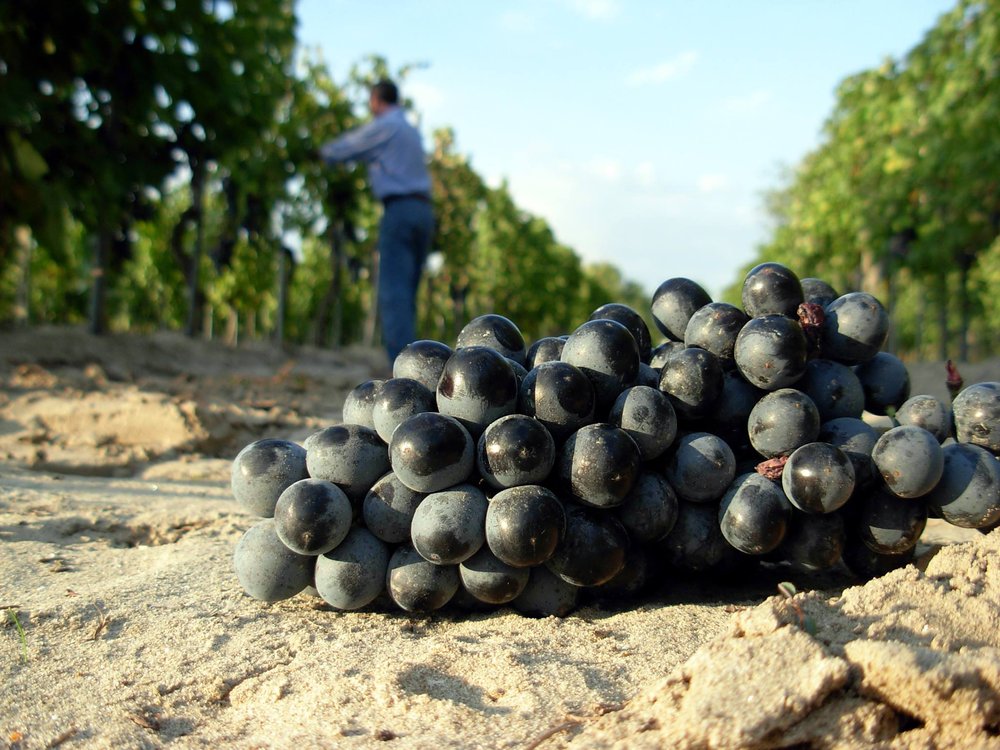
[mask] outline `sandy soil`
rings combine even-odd
[[[486,615],[452,611],[425,617],[382,611],[340,614],[309,594],[270,606],[244,596],[231,569],[232,548],[251,522],[228,494],[229,461],[248,441],[265,436],[298,440],[339,419],[345,393],[384,368],[378,352],[279,350],[261,344],[233,349],[169,335],[94,338],[79,330],[45,329],[0,334],[0,743],[15,747],[294,747],[519,748],[600,747],[767,748],[810,747],[963,748],[1000,746],[1000,537],[930,523],[916,564],[859,586],[842,570],[794,580],[802,593],[790,600],[776,595],[777,574],[768,573],[738,586],[678,579],[621,609],[587,605],[565,618],[526,618],[507,608]],[[941,362],[911,367],[912,392],[946,396]],[[962,367],[966,383],[1000,379],[1000,362]]]

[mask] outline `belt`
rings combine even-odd
[[[432,201],[426,193],[413,192],[415,193],[396,194],[384,196],[381,202],[385,205],[388,205],[394,202],[411,199],[429,203]]]

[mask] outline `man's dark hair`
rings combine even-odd
[[[396,105],[399,99],[398,88],[391,80],[383,79],[372,86],[371,91],[379,100],[387,104]]]

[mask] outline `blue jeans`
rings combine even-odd
[[[431,203],[415,198],[404,198],[391,201],[385,205],[378,238],[379,261],[379,277],[378,300],[383,340],[391,364],[402,349],[416,339],[416,298],[423,267],[433,237],[434,221]]]

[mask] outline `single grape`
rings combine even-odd
[[[671,530],[676,522],[678,511],[678,500],[675,492],[666,479],[661,474],[651,471],[641,471],[634,486],[621,505],[616,510],[616,514],[632,540],[641,543],[657,541],[664,538]]]
[[[438,565],[427,561],[410,544],[403,544],[396,548],[389,560],[386,576],[386,587],[391,598],[400,608],[408,612],[429,612],[441,608],[454,596],[460,585],[458,565]]]
[[[375,399],[380,388],[385,381],[380,379],[371,379],[363,382],[355,387],[347,394],[342,411],[343,423],[359,425],[374,429],[373,410]]]
[[[875,415],[887,415],[890,409],[897,409],[909,398],[910,390],[909,376],[904,363],[892,354],[885,352],[877,352],[872,358],[853,368],[862,386],[865,397],[864,409]]]
[[[718,519],[718,506],[713,503],[692,503],[681,500],[678,505],[678,515],[676,523],[669,534],[656,545],[665,555],[667,561],[673,567],[692,572],[702,572],[716,569],[725,563],[733,549],[722,534]]]
[[[379,539],[391,545],[410,540],[410,530],[413,514],[426,494],[412,490],[399,479],[394,472],[389,472],[380,478],[366,495],[362,507],[362,516],[365,526]]]
[[[524,338],[519,329],[512,321],[501,315],[491,313],[476,317],[464,326],[457,337],[456,350],[469,347],[487,347],[523,365],[526,360],[526,350]]]
[[[691,316],[697,310],[712,301],[710,296],[698,283],[686,278],[678,277],[666,280],[655,290],[651,304],[651,310],[654,322],[662,334],[676,341],[683,341],[687,325]]]
[[[659,370],[644,362],[640,362],[636,378],[634,382],[636,386],[640,385],[658,389],[660,374]]]
[[[485,537],[490,550],[503,562],[516,567],[535,566],[545,562],[553,553],[559,540],[565,529],[566,521],[563,505],[551,491],[539,485],[524,485],[503,490],[494,495],[487,509],[485,521]]]
[[[735,366],[734,349],[737,336],[749,319],[746,313],[735,306],[725,302],[712,302],[700,308],[691,316],[685,331],[684,342],[686,347],[699,347],[715,354],[724,370],[732,370]]]
[[[477,467],[481,476],[495,490],[519,485],[540,484],[546,480],[555,462],[556,452],[554,440],[543,424],[529,416],[515,414],[502,417],[489,425],[480,437],[477,446]]]
[[[582,428],[568,438],[558,453],[555,468],[557,478],[564,490],[586,505],[601,508],[606,508],[620,505],[631,490],[638,475],[641,462],[639,448],[624,430],[608,423],[596,423]]]
[[[1000,457],[1000,382],[991,381],[977,383],[967,387],[954,398],[952,408],[954,417],[955,437],[958,442],[975,444],[989,451],[995,456]]]
[[[507,358],[497,350],[483,346],[458,347],[446,364],[438,384],[436,396],[438,412],[456,418],[470,433],[474,438],[478,438],[486,426],[500,417],[516,412],[518,389],[517,375]]]
[[[900,498],[918,498],[930,492],[938,482],[943,472],[944,460],[941,446],[933,435],[922,428],[908,425],[891,428],[878,438],[872,450],[872,460],[876,469],[881,475],[888,490]]]
[[[277,534],[273,518],[266,518],[259,521],[244,533],[235,548],[233,562],[237,578],[246,593],[255,599],[271,602],[290,598],[301,592],[312,583],[316,557],[309,555],[301,555],[291,550],[282,543]]]
[[[525,366],[530,370],[545,362],[555,361],[559,361],[565,344],[565,339],[557,337],[551,336],[538,339],[532,343],[527,352]]]
[[[676,352],[665,361],[660,371],[659,389],[666,394],[679,420],[690,422],[706,416],[711,412],[722,391],[723,383],[723,370],[717,355],[697,347],[686,347]]]
[[[346,424],[328,427],[309,436],[305,441],[307,470],[312,478],[326,480],[339,486],[353,503],[360,503],[371,487],[390,467],[388,451],[385,444],[373,429],[357,425]]]
[[[843,516],[839,513],[809,514],[794,510],[789,515],[789,521],[784,539],[775,550],[775,556],[788,562],[796,567],[811,571],[825,570],[833,567],[840,559],[846,544],[846,534]]]
[[[633,384],[637,375],[640,360],[638,347],[633,336],[626,327],[616,321],[608,319],[590,320],[578,327],[567,339],[562,354],[562,361],[578,367],[592,382],[596,399],[595,406],[597,414],[606,414],[622,390]]]
[[[893,570],[903,567],[912,562],[915,556],[915,548],[911,547],[899,554],[886,554],[872,550],[862,542],[858,534],[849,532],[846,541],[842,556],[843,561],[850,572],[860,579],[865,581],[885,575]]]
[[[275,508],[274,518],[276,532],[280,540],[292,551],[305,555],[321,555],[333,549],[343,541],[351,527],[353,513],[350,500],[340,487],[328,481],[315,479],[303,479],[288,487],[279,498]]]
[[[835,290],[828,282],[817,278],[804,278],[800,281],[805,302],[819,305],[825,307],[840,295]]]
[[[723,496],[718,511],[718,520],[721,533],[728,543],[744,554],[760,555],[774,550],[784,538],[792,509],[788,499],[777,483],[756,473],[744,473],[734,479]]]
[[[645,548],[633,544],[626,551],[625,563],[621,570],[612,578],[604,583],[589,589],[589,593],[601,601],[628,600],[640,593],[649,584],[651,576],[649,556]]]
[[[809,513],[830,513],[840,508],[850,499],[855,487],[855,475],[853,465],[849,457],[838,448],[823,442],[810,442],[799,447],[791,453],[782,473],[782,488],[789,501],[800,510]]]
[[[832,360],[814,359],[807,363],[804,375],[796,382],[795,387],[810,397],[818,409],[821,421],[826,422],[833,419],[846,417],[861,418],[865,405],[865,392],[861,382],[853,370],[847,366]]]
[[[795,318],[798,306],[805,300],[801,284],[796,274],[783,265],[773,262],[766,262],[756,266],[749,271],[742,286],[742,300],[743,308],[748,316],[753,317],[775,314]]]
[[[800,323],[783,315],[772,314],[753,318],[744,325],[737,336],[734,348],[734,357],[737,368],[750,383],[764,390],[771,391],[792,386],[805,374],[808,351],[807,340]]]
[[[822,357],[853,365],[868,361],[882,348],[888,335],[889,319],[886,310],[873,295],[863,292],[852,292],[840,296],[824,308],[825,315],[821,336]]]
[[[532,416],[548,429],[555,441],[560,442],[580,428],[594,421],[596,398],[593,385],[583,372],[573,365],[561,361],[543,363],[530,370],[521,385],[519,393],[518,408],[521,413]]]
[[[365,528],[358,526],[352,528],[341,544],[316,559],[315,584],[318,594],[330,605],[341,610],[357,610],[373,602],[385,588],[389,557],[388,547]]]
[[[306,449],[296,443],[280,439],[262,439],[246,445],[236,456],[231,467],[231,492],[238,503],[246,512],[259,517],[272,517],[279,496],[290,485],[309,476],[306,464]]]
[[[444,365],[453,353],[452,348],[442,342],[431,340],[417,340],[405,346],[397,356],[393,363],[392,373],[394,378],[409,378],[417,381],[424,385],[430,392],[435,393]]]
[[[883,554],[900,554],[915,546],[925,527],[928,515],[926,504],[921,500],[903,499],[882,488],[878,488],[863,497],[856,498],[856,507],[852,508],[852,522],[862,542],[871,550]]]
[[[926,497],[929,509],[951,524],[966,528],[986,528],[1000,521],[1000,462],[985,449],[972,443],[950,443],[942,447],[944,463],[941,479]]]
[[[641,362],[648,362],[651,355],[651,337],[647,324],[640,314],[630,307],[620,303],[607,303],[596,309],[587,320],[609,319],[619,323],[626,327],[633,336],[637,346]]]
[[[456,565],[472,556],[485,543],[485,524],[488,502],[483,492],[471,484],[462,484],[441,491],[428,494],[415,510],[411,524],[411,540],[418,553],[430,562],[441,565]]]
[[[625,431],[635,442],[639,449],[641,460],[648,461],[661,456],[672,444],[675,438],[677,429],[677,418],[668,396],[656,388],[645,386],[636,386],[623,390],[609,412],[609,422]]]
[[[664,474],[680,499],[696,503],[706,503],[715,501],[722,497],[735,476],[736,468],[735,456],[727,443],[712,433],[694,432],[681,437],[665,463]]]
[[[418,381],[410,378],[392,378],[384,382],[374,400],[372,412],[372,420],[376,431],[384,442],[388,444],[396,427],[407,418],[418,413],[436,411],[436,395]]]
[[[817,440],[827,443],[842,450],[851,461],[855,474],[855,484],[857,488],[864,488],[871,484],[878,476],[870,455],[880,434],[871,425],[859,418],[844,417],[830,420],[821,424]]]
[[[474,444],[471,436],[457,419],[434,412],[425,412],[411,417],[399,425],[393,434],[389,449],[392,470],[401,483],[415,491],[426,493],[438,491],[465,481],[474,471]]]
[[[627,532],[613,515],[596,509],[574,506],[566,510],[566,528],[546,566],[566,581],[578,586],[595,586],[611,579],[621,570],[625,562],[625,552],[629,543]]]
[[[896,410],[895,419],[901,425],[910,425],[919,427],[928,430],[941,444],[947,439],[951,430],[951,414],[949,408],[939,399],[930,395],[916,395],[909,398]]]
[[[543,565],[531,567],[528,582],[524,590],[510,603],[521,614],[534,617],[564,617],[576,608],[580,591],[579,587],[567,582]]]
[[[751,411],[748,421],[748,431],[751,444],[756,451],[766,458],[789,455],[800,446],[816,440],[820,427],[820,421],[818,409],[809,397],[797,389],[785,388],[769,393],[761,398]]]
[[[659,371],[668,358],[676,352],[686,348],[683,340],[677,341],[672,341],[668,340],[655,347],[651,353],[650,364],[655,370]]]
[[[461,563],[459,567],[460,580],[465,590],[481,601],[493,604],[504,604],[516,598],[526,588],[530,575],[530,569],[514,567],[498,559],[485,545],[475,554]]]
[[[753,408],[766,392],[749,383],[736,369],[724,373],[722,391],[708,416],[704,430],[720,436],[733,448],[734,453],[745,452],[751,448],[747,427],[749,417]]]

